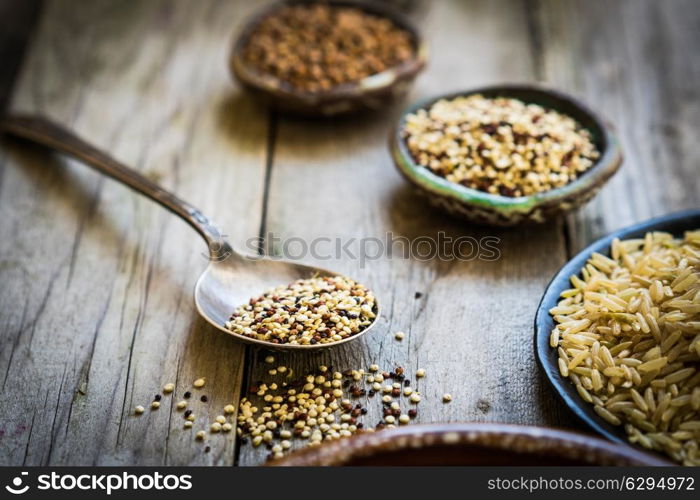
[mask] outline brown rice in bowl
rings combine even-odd
[[[578,275],[571,277],[572,288],[562,292],[558,305],[550,310],[556,324],[551,333],[550,346],[558,349],[560,374],[571,380],[581,398],[592,404],[597,415],[614,425],[624,425],[630,441],[646,448],[664,452],[680,463],[687,465],[700,465],[700,300],[700,230],[686,232],[683,239],[675,239],[670,233],[650,232],[643,239],[613,240],[610,258],[595,252]]]

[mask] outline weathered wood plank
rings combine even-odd
[[[137,418],[130,415],[135,404],[147,405],[166,382],[177,382],[179,397],[196,377],[207,376],[209,404],[194,403],[198,430],[226,404],[237,399],[245,349],[199,320],[191,299],[194,282],[206,265],[205,248],[189,228],[152,203],[75,163],[5,141],[2,146],[0,198],[0,262],[0,308],[2,393],[0,397],[0,464],[232,464],[235,452],[233,435],[211,438],[212,453],[203,454],[204,444],[194,442],[194,432],[182,430],[182,416],[170,414],[171,397],[164,398],[162,409]],[[14,110],[42,112],[74,128],[77,132],[194,203],[230,231],[231,239],[237,244],[258,233],[261,215],[268,119],[266,113],[238,96],[230,83],[225,63],[230,33],[251,9],[249,2],[131,2],[55,0],[47,3],[12,103]]]
[[[429,376],[416,383],[425,400],[419,406],[419,422],[486,421],[561,425],[567,421],[550,393],[543,388],[532,358],[532,318],[543,287],[564,258],[563,230],[559,224],[525,231],[476,228],[438,213],[417,198],[393,169],[386,147],[388,131],[398,116],[399,106],[387,113],[331,122],[280,118],[275,146],[266,229],[283,240],[298,236],[308,242],[318,237],[340,238],[343,242],[364,238],[385,239],[387,231],[412,241],[425,236],[437,239],[440,230],[450,237],[494,235],[500,239],[501,258],[497,261],[445,262],[381,258],[362,265],[356,260],[348,259],[315,262],[355,277],[373,288],[383,304],[383,316],[376,330],[360,341],[313,358],[277,355],[278,363],[290,366],[298,373],[323,363],[341,370],[364,367],[375,362],[391,370],[396,364],[404,366],[411,380],[418,366],[426,368]],[[431,2],[425,29],[432,55],[428,71],[420,77],[413,98],[499,81],[532,79],[534,74],[524,9],[513,8],[512,2],[454,2]],[[240,449],[240,464],[259,464],[268,451],[246,447]],[[250,380],[270,380],[260,352],[258,362],[251,367]],[[373,427],[380,419],[380,396],[375,396],[365,422]],[[451,405],[440,402],[445,391],[455,396]],[[408,334],[401,343],[392,337],[400,329]]]
[[[38,17],[41,6],[41,0],[32,0],[19,3],[8,0],[0,0],[0,61],[2,61],[3,69],[0,73],[0,110],[4,110],[20,66],[23,60],[24,54]]]
[[[698,89],[700,74],[700,11],[696,2],[681,0],[662,2],[646,1],[584,2],[558,1],[542,1],[535,12],[541,36],[543,77],[552,84],[580,95],[614,124],[622,144],[625,160],[621,169],[595,200],[579,214],[568,218],[571,250],[575,252],[599,236],[637,221],[683,209],[700,207],[700,145],[694,136],[700,127],[700,95]]]

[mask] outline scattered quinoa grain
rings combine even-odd
[[[181,401],[180,401],[176,404],[176,408],[177,410],[181,410],[185,409],[187,405],[187,401],[183,400]]]
[[[222,416],[224,415],[220,415],[215,418],[215,421],[221,424],[227,423],[226,422],[226,417]]]
[[[222,425],[222,431],[225,432],[229,432],[231,431],[233,427],[231,423],[230,423],[227,422]]]
[[[187,421],[184,423],[184,427],[188,429],[191,428],[192,428],[193,424],[191,421]]]
[[[421,378],[425,377],[426,373],[425,369],[421,369],[423,368],[416,370],[416,376],[417,378]]]
[[[163,388],[163,392],[167,394],[173,392],[175,388],[175,385],[172,383],[167,383]]]
[[[231,414],[235,412],[235,406],[231,404],[229,404],[224,407],[224,413],[229,414]]]
[[[395,339],[397,340],[401,340],[403,339],[405,335],[404,332],[400,332],[400,331],[395,333]]]
[[[197,431],[196,436],[195,434],[196,439],[200,440],[204,440],[205,436],[206,438],[206,432],[203,430],[199,430],[201,431]]]
[[[216,433],[220,432],[222,428],[222,424],[218,422],[215,422],[211,424],[210,429],[211,432]]]
[[[442,398],[443,400],[443,402],[451,402],[452,400],[452,396],[449,394],[444,394]]]
[[[134,412],[137,416],[138,415],[142,414],[145,410],[143,406],[139,405],[137,405],[134,410]]]
[[[401,414],[398,419],[400,424],[405,424],[409,423],[410,419],[408,415],[404,414]]]
[[[160,402],[156,401],[153,401],[151,404],[151,408],[154,410],[158,409],[160,406]]]
[[[275,357],[271,355],[267,355],[269,356],[266,356],[264,361],[269,364],[273,364],[275,361]]]
[[[193,382],[193,386],[196,388],[202,388],[205,384],[205,379],[203,378],[198,378]]]
[[[412,403],[419,403],[421,400],[421,398],[419,394],[415,392],[413,392],[410,396],[409,398]]]

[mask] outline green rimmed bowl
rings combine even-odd
[[[451,214],[477,223],[499,226],[513,226],[525,223],[540,223],[570,211],[588,202],[617,170],[622,162],[622,152],[618,141],[608,125],[588,107],[576,99],[561,92],[536,85],[516,85],[491,86],[436,96],[413,104],[404,111],[390,138],[391,157],[399,171],[432,205]],[[488,98],[503,97],[515,98],[527,103],[537,104],[572,117],[591,133],[592,139],[601,155],[594,165],[572,182],[562,187],[524,197],[510,197],[488,193],[451,182],[415,162],[402,136],[402,132],[407,115],[421,109],[429,108],[433,103],[441,99],[450,99],[479,93]]]
[[[259,99],[273,106],[279,111],[306,116],[333,116],[361,111],[378,109],[405,95],[416,77],[425,67],[428,55],[427,47],[418,31],[403,14],[392,8],[379,2],[355,0],[336,0],[330,3],[317,0],[282,0],[266,6],[248,20],[234,41],[229,60],[229,67],[233,77]],[[373,15],[386,18],[410,35],[414,48],[414,56],[398,65],[354,82],[349,82],[322,92],[306,92],[293,87],[287,83],[248,64],[242,55],[251,35],[262,20],[279,9],[289,5],[315,4],[320,3],[341,7],[352,7]]]

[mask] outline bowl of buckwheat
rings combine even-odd
[[[306,115],[329,116],[366,109],[377,109],[406,93],[416,76],[425,66],[427,51],[417,31],[400,13],[380,3],[351,1],[325,2],[304,0],[273,3],[251,18],[235,40],[229,61],[231,71],[236,80],[279,110]]]
[[[413,104],[402,115],[390,138],[390,149],[395,165],[403,176],[433,205],[452,214],[476,223],[500,226],[513,226],[524,223],[540,223],[579,207],[591,199],[618,169],[622,161],[621,148],[610,127],[588,107],[574,98],[558,91],[535,85],[508,85],[487,87],[439,96]]]

